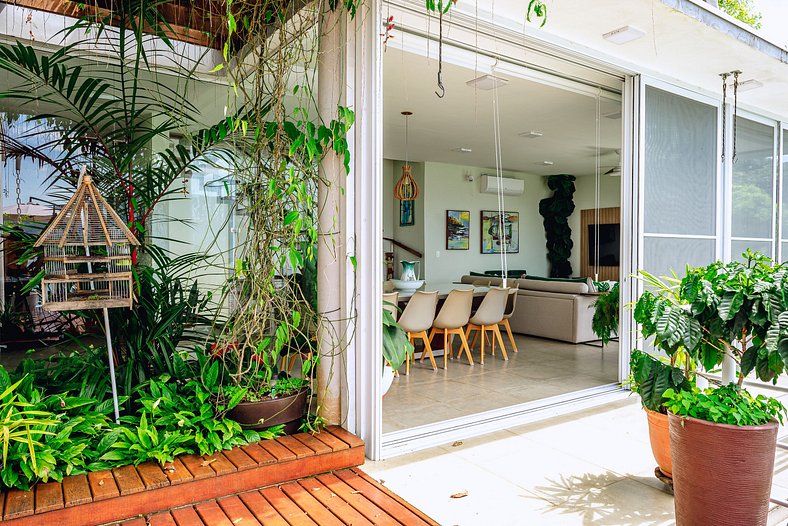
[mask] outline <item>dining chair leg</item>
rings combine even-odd
[[[508,319],[504,319],[502,322],[503,325],[506,330],[509,340],[512,346],[513,352],[517,353],[518,351],[516,344],[514,340],[509,321]]]
[[[433,337],[437,331],[438,330],[433,327],[430,331],[429,336],[428,334],[427,339],[428,341],[432,341]],[[420,363],[423,362],[423,361],[425,357],[425,353],[423,352],[420,358]]]
[[[483,330],[479,329],[473,329],[475,332],[473,340],[470,345],[471,349],[475,347],[476,343],[479,338],[479,335],[483,333]]]
[[[413,355],[409,356],[407,356],[405,361],[406,363],[406,369],[405,376],[409,375],[410,365],[410,364],[412,357],[415,358],[415,345],[414,347],[414,351]],[[414,345],[414,339],[412,334],[408,332],[408,338],[411,345]]]
[[[427,333],[428,332],[424,331],[420,334],[423,339],[425,348],[423,352],[422,357],[423,358],[425,352],[428,354],[433,370],[437,370],[437,366],[431,347],[429,339],[427,337]]]
[[[498,342],[501,348],[502,353],[505,361],[508,361],[508,356],[505,348],[500,330],[498,324],[492,326],[494,335]]]
[[[443,357],[443,369],[447,369],[449,349],[449,342],[448,333],[447,329],[443,329],[444,350]]]
[[[471,351],[465,334],[460,330],[459,334],[461,341],[461,349],[464,349],[469,360],[469,363],[472,367],[474,364]],[[458,360],[461,355],[461,351],[458,351]]]
[[[480,365],[484,365],[485,343],[486,338],[484,334],[486,329],[486,328],[483,324],[480,328],[479,333],[483,336],[479,339],[481,340],[480,347],[481,352],[480,353]]]

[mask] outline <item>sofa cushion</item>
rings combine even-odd
[[[580,282],[564,281],[542,280],[535,280],[530,278],[516,280],[521,290],[532,290],[546,292],[573,294],[585,294],[589,293],[589,289],[588,284],[584,281]]]

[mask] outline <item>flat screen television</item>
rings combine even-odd
[[[620,262],[620,224],[598,224],[599,242],[599,266],[619,266]],[[597,225],[590,224],[588,228],[589,249],[588,264],[595,267],[596,261],[596,257],[595,249],[596,243]]]

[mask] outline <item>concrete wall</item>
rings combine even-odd
[[[582,210],[595,208],[595,176],[579,176],[575,182],[576,190],[574,196],[575,210],[569,219],[569,224],[572,230],[573,249],[570,261],[574,275],[579,275],[580,269],[580,244],[581,240],[580,219]],[[600,178],[600,208],[617,207],[621,206],[621,177],[602,176]]]

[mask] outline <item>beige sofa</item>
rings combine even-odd
[[[573,282],[547,281],[524,278],[509,281],[509,287],[519,283],[519,290],[515,313],[509,321],[513,332],[574,343],[593,341],[599,339],[592,330],[593,304],[598,296],[591,294],[594,285],[590,282],[578,283]],[[471,284],[481,281],[489,281],[491,285],[498,286],[503,282],[500,278],[491,278],[476,276],[462,276],[462,283]]]

